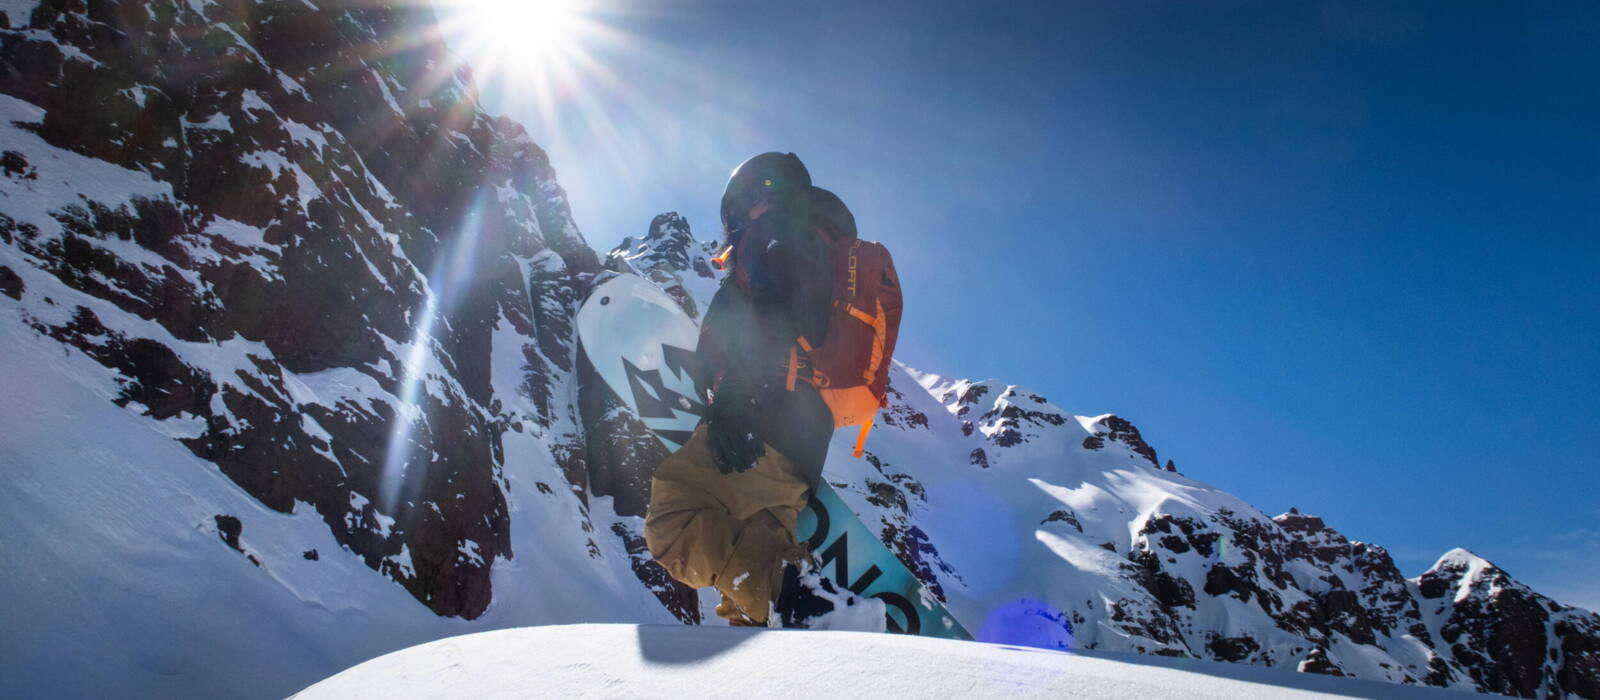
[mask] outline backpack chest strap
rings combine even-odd
[[[794,391],[797,381],[805,381],[815,385],[813,370],[807,357],[802,357],[801,351],[808,355],[814,351],[813,347],[803,335],[797,338],[795,343],[790,345],[786,364],[785,381],[785,388],[789,391]]]

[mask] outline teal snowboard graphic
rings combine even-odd
[[[670,296],[642,277],[621,274],[598,285],[576,315],[582,348],[603,380],[669,449],[678,449],[692,433],[706,407],[697,398],[691,373],[699,332],[697,325]],[[883,545],[825,482],[816,486],[809,504],[799,517],[797,533],[821,563],[824,575],[858,595],[884,601],[887,614],[886,626],[891,632],[965,640],[972,638],[929,590]]]

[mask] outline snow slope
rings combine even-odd
[[[600,539],[603,555],[595,558],[584,546],[585,516],[575,499],[537,490],[534,483],[561,479],[547,459],[512,462],[513,536],[531,545],[495,568],[496,599],[476,621],[436,615],[341,544],[313,508],[301,502],[288,514],[268,508],[169,435],[172,426],[140,416],[140,406],[120,407],[108,400],[117,391],[116,373],[14,323],[0,323],[0,376],[8,379],[0,397],[0,554],[7,562],[0,582],[0,697],[69,698],[279,697],[350,664],[422,641],[484,629],[565,622],[675,622],[629,571],[628,556],[614,539]],[[246,524],[231,546],[220,533],[218,515],[232,516]],[[12,311],[13,300],[0,296],[0,311]],[[601,528],[617,518],[602,514]]]
[[[465,698],[696,697],[721,698],[804,697],[919,698],[990,697],[1231,700],[1371,697],[1404,700],[1446,700],[1470,697],[1464,693],[1313,675],[1286,673],[1222,663],[1097,652],[1066,653],[1022,647],[877,634],[639,625],[579,625],[502,630],[436,641],[375,659],[318,683],[293,696],[294,700],[389,700]]]

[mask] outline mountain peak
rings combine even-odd
[[[1307,533],[1321,532],[1328,529],[1322,518],[1311,514],[1303,513],[1291,507],[1288,511],[1273,518],[1273,520],[1286,530]]]
[[[666,212],[653,218],[645,235],[640,238],[626,237],[608,256],[625,260],[636,270],[689,270],[691,265],[691,250],[696,242],[686,219],[676,212]]]
[[[1445,552],[1430,569],[1430,572],[1454,572],[1460,574],[1464,574],[1469,578],[1475,577],[1485,572],[1500,571],[1493,563],[1464,548],[1457,547]]]
[[[1412,581],[1420,595],[1423,614],[1448,644],[1456,660],[1480,691],[1525,697],[1596,697],[1593,676],[1600,668],[1600,617],[1588,611],[1563,605],[1527,587],[1489,561],[1465,549],[1457,547],[1443,554],[1433,567]],[[1486,655],[1472,650],[1488,650]]]
[[[635,274],[651,280],[676,299],[692,317],[698,317],[702,309],[706,308],[720,283],[721,273],[713,268],[711,259],[718,244],[712,241],[697,241],[687,220],[677,212],[665,212],[653,218],[644,236],[637,238],[629,236],[607,254],[605,267],[617,272]]]
[[[658,238],[680,240],[685,246],[694,241],[688,222],[682,215],[675,211],[670,211],[656,215],[651,221],[646,239]]]

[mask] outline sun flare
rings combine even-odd
[[[496,94],[508,110],[521,103],[549,119],[617,86],[619,82],[602,57],[616,52],[629,43],[604,20],[608,13],[616,13],[611,0],[437,0],[435,7],[440,19],[439,28],[454,52],[468,64],[479,85]]]
[[[582,50],[582,39],[587,30],[582,4],[576,0],[454,0],[461,14],[458,20],[467,39],[463,46],[470,52],[491,60],[501,69],[551,69],[554,63],[568,62],[575,53]]]

